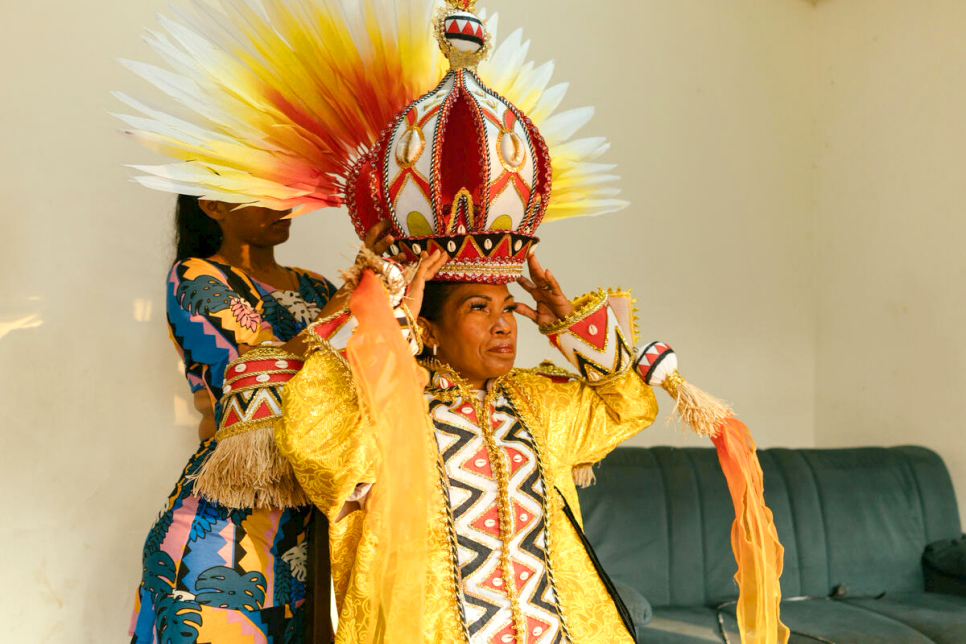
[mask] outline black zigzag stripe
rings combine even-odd
[[[474,556],[464,565],[460,569],[461,576],[465,579],[473,574],[482,566],[493,551],[493,550],[482,543],[473,540],[467,536],[458,534],[457,538],[458,544],[462,547],[473,552]]]
[[[261,400],[261,396],[256,397],[255,393],[260,390],[246,390],[234,396],[234,400],[236,401],[243,413],[247,414],[256,399]],[[260,387],[263,396],[267,392],[281,408],[281,398],[280,393],[274,385],[269,387]]]
[[[584,379],[591,380],[590,373],[594,372],[600,375],[601,377],[609,375],[608,371],[600,367],[593,362],[583,357],[579,352],[575,352],[579,370]]]
[[[492,619],[499,611],[499,607],[496,605],[476,597],[467,594],[465,597],[467,604],[483,608],[485,612],[478,620],[468,625],[468,630],[471,637],[487,626]]]
[[[526,427],[519,418],[519,415],[513,407],[506,405],[499,408],[496,410],[514,418],[512,425],[503,438],[504,442],[517,442],[527,446],[533,451],[534,449],[532,437]]]
[[[544,496],[537,490],[536,485],[540,480],[540,474],[539,470],[535,469],[526,480],[522,482],[519,489],[537,503],[541,508],[544,506],[543,502]]]
[[[538,585],[529,601],[529,603],[536,606],[553,615],[558,615],[558,609],[556,605],[545,602],[543,597],[550,585],[548,575],[542,574]]]
[[[544,549],[537,544],[537,539],[546,526],[544,517],[541,516],[529,533],[520,541],[520,548],[534,557],[544,562],[545,566],[549,565],[546,559],[546,555]]]
[[[470,496],[462,504],[455,508],[452,512],[455,520],[459,520],[465,514],[467,510],[475,504],[484,494],[482,490],[478,489],[454,479],[449,480],[450,487],[468,491]]]
[[[633,353],[631,347],[628,346],[621,333],[617,332],[617,351],[618,351],[616,372],[622,372],[625,368],[625,364],[627,360],[633,358]]]
[[[496,406],[494,411],[497,413],[501,413],[516,419],[518,418],[518,415],[513,407],[510,404],[504,403]]]
[[[445,434],[455,436],[459,439],[445,451],[442,455],[444,462],[448,462],[451,458],[471,441],[475,435],[472,431],[465,430],[434,418],[434,427],[439,431]],[[431,401],[430,414],[432,416],[435,409],[444,403],[437,401]]]

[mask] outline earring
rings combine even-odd
[[[432,350],[432,351],[434,358],[437,356],[437,351],[438,345],[433,345]]]

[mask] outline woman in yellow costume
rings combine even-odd
[[[573,469],[598,461],[621,442],[650,424],[658,411],[653,394],[635,365],[625,297],[600,293],[577,300],[577,308],[563,296],[556,281],[530,257],[530,280],[520,280],[537,302],[536,308],[515,302],[504,283],[431,282],[419,318],[425,348],[420,363],[428,372],[425,394],[437,467],[425,468],[433,478],[428,526],[424,583],[400,590],[424,589],[422,634],[406,640],[391,607],[386,611],[386,641],[599,643],[633,642],[605,576],[600,577],[582,541]],[[368,574],[388,547],[365,510],[349,512],[359,492],[399,494],[394,502],[404,504],[406,520],[417,521],[419,497],[413,488],[382,490],[383,459],[406,459],[406,452],[384,450],[360,398],[337,331],[351,319],[348,313],[315,326],[316,348],[286,390],[284,422],[275,430],[281,449],[290,459],[307,495],[329,516],[334,577],[340,608],[338,642],[368,642],[380,627],[371,610],[379,590],[378,575]],[[535,320],[584,377],[554,369],[515,370],[517,313]],[[395,410],[386,411],[395,423]],[[409,440],[419,446],[418,434]]]
[[[199,0],[195,15],[164,22],[169,34],[152,40],[174,72],[132,63],[131,67],[187,108],[174,117],[122,96],[141,116],[128,118],[133,137],[176,160],[164,166],[141,167],[144,185],[234,203],[303,211],[345,204],[360,236],[377,224],[387,225],[394,242],[389,251],[403,266],[370,257],[346,277],[355,288],[349,308],[310,326],[306,365],[285,385],[281,418],[274,409],[276,447],[289,460],[306,497],[327,514],[339,619],[337,642],[598,643],[633,642],[630,622],[582,538],[574,479],[588,479],[589,468],[623,440],[651,424],[657,411],[650,385],[662,385],[674,398],[685,423],[716,441],[739,516],[732,539],[739,562],[739,621],[745,641],[776,642],[788,638],[777,617],[781,552],[763,502],[752,442],[727,408],[692,388],[677,375],[673,350],[656,341],[639,350],[630,295],[601,291],[570,301],[532,256],[541,222],[620,209],[609,166],[593,162],[608,148],[604,138],[572,138],[593,114],[589,108],[556,112],[567,86],[548,84],[554,67],[526,62],[527,45],[516,32],[494,49],[490,40],[497,18],[474,13],[475,0],[260,0],[222,0],[220,11]],[[515,370],[516,314],[533,319],[574,368],[574,374],[555,368]],[[513,302],[506,285],[517,280],[535,299],[535,307]],[[527,263],[531,280],[519,280]]]

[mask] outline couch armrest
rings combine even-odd
[[[641,593],[631,586],[616,579],[612,579],[615,588],[627,607],[636,628],[644,627],[653,617],[653,611],[651,606],[646,598]]]
[[[922,559],[926,591],[960,595],[966,596],[966,534],[957,539],[936,541],[926,546]]]

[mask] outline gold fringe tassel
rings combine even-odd
[[[593,469],[593,465],[583,465],[574,468],[572,474],[575,485],[581,488],[586,488],[594,485],[596,481],[596,477]]]
[[[194,477],[194,492],[199,496],[232,509],[255,508],[287,508],[303,506],[311,503],[296,479],[291,465],[280,453],[275,442],[273,425],[275,419],[266,419],[264,426],[251,429],[219,440],[214,450],[206,459]]]
[[[683,379],[675,370],[666,377],[660,386],[676,401],[672,417],[678,417],[696,433],[703,436],[714,437],[718,435],[722,423],[733,416],[733,410],[724,402],[710,395]]]

